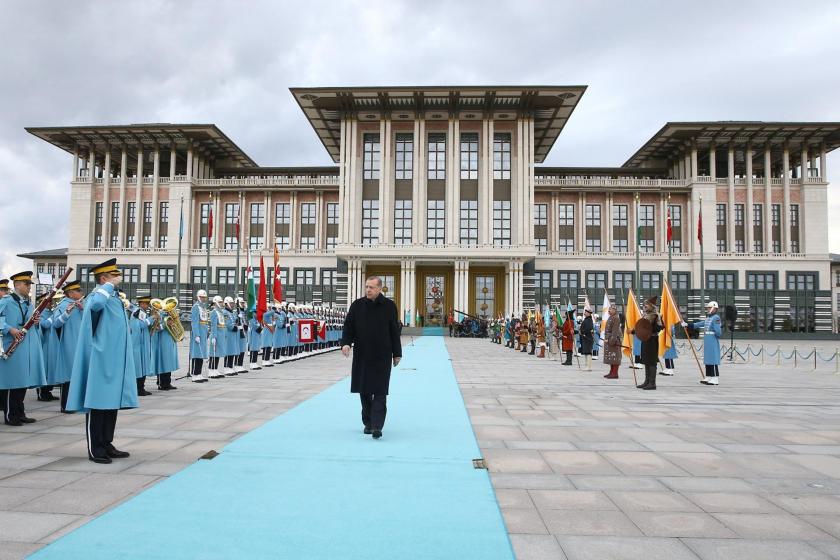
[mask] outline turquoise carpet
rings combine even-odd
[[[454,559],[513,560],[513,553],[487,471],[474,469],[472,459],[481,456],[442,338],[423,336],[404,348],[403,363],[393,371],[384,436],[379,442],[362,434],[358,396],[349,394],[349,378],[342,381],[228,445],[216,459],[199,461],[30,556],[34,559],[228,559],[233,558],[348,559]]]

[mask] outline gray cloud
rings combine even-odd
[[[215,122],[261,165],[323,165],[331,162],[288,92],[289,86],[525,83],[590,85],[588,90],[545,164],[552,165],[619,165],[668,120],[839,120],[840,73],[830,70],[840,54],[840,4],[828,1],[798,5],[780,2],[488,2],[398,1],[334,2],[109,1],[67,2],[16,0],[4,3],[4,16],[0,23],[0,102],[6,111],[0,125],[0,274],[28,265],[13,254],[67,245],[70,157],[25,133],[23,126],[158,122]],[[840,219],[840,197],[831,193],[829,210],[832,221]],[[829,158],[829,177],[840,176],[840,158]],[[832,249],[840,253],[840,227],[830,231]]]

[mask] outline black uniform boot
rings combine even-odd
[[[637,388],[641,389],[645,389],[649,386],[650,382],[650,375],[647,367],[645,367],[645,378],[644,382],[640,385],[637,385]]]

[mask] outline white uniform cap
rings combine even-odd
[[[228,304],[229,303],[233,303],[234,301],[232,297],[228,296],[224,298],[224,303]]]
[[[203,289],[201,289],[196,292],[196,297],[207,297],[207,292]]]
[[[221,303],[223,302],[223,298],[221,296],[217,295],[212,298],[213,303]]]
[[[713,308],[718,309],[719,307],[718,302],[714,301],[710,301],[706,306],[706,308]]]

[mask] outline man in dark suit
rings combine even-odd
[[[352,345],[354,349],[352,367],[351,392],[360,394],[365,435],[370,433],[375,440],[381,438],[387,410],[386,406],[392,363],[395,368],[399,363],[402,355],[400,337],[400,329],[396,304],[382,294],[382,279],[373,275],[365,281],[365,296],[354,301],[346,314],[341,342],[342,352],[345,357],[349,357]]]

